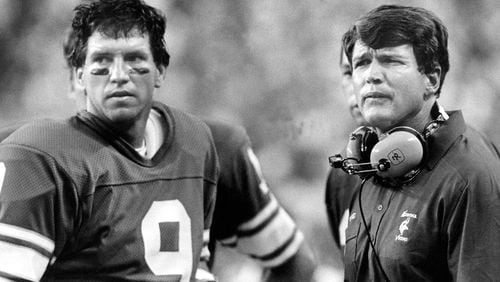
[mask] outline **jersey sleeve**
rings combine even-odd
[[[329,223],[334,240],[338,247],[342,247],[345,246],[345,231],[347,226],[351,203],[355,198],[360,185],[360,181],[358,175],[349,175],[339,169],[332,169],[329,174],[327,180],[325,194],[325,202],[327,215]]]
[[[273,267],[279,265],[294,255],[299,248],[303,240],[303,235],[297,228],[293,220],[278,202],[268,187],[262,175],[259,162],[251,147],[246,133],[240,131],[238,137],[224,138],[222,146],[215,133],[216,145],[219,156],[219,160],[221,167],[217,193],[217,202],[212,230],[214,236],[223,245],[236,248],[240,252],[250,256],[258,261],[265,267]],[[232,144],[228,148],[228,143]]]
[[[337,205],[338,199],[338,192],[336,189],[335,181],[338,181],[335,176],[336,176],[335,170],[331,169],[329,173],[327,180],[325,194],[325,201],[327,216],[331,230],[334,240],[338,247],[342,246],[341,235],[341,230],[340,232],[342,217],[343,217],[342,213],[346,211],[348,212],[348,208],[346,207],[343,208]],[[345,244],[345,240],[343,243]]]
[[[219,172],[219,164],[216,152],[215,145],[212,143],[207,155],[205,166],[206,170],[205,174],[206,174],[204,185],[204,219],[203,242],[202,253],[201,251],[200,259],[201,263],[208,263],[210,259],[209,241],[210,237],[210,228],[214,219],[214,210],[215,212],[217,182],[214,180],[218,178]]]
[[[29,281],[39,281],[49,264],[55,261],[57,250],[61,248],[67,238],[67,231],[73,224],[71,219],[76,209],[75,194],[69,188],[66,193],[61,189],[68,181],[61,175],[61,170],[50,157],[28,148],[16,145],[1,145],[0,146],[0,277],[16,280]]]

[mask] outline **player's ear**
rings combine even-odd
[[[166,73],[166,67],[162,65],[160,65],[156,67],[155,74],[155,87],[157,88],[161,87],[162,84],[165,79]]]

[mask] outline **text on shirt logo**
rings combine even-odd
[[[409,225],[411,218],[416,219],[417,217],[417,215],[412,213],[408,213],[408,212],[406,209],[401,215],[401,217],[405,218],[399,227],[399,233],[396,237],[395,239],[398,241],[400,241],[407,242],[409,238],[404,236],[404,232],[407,230],[409,230],[408,223]]]

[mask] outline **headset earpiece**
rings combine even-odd
[[[373,147],[379,140],[378,136],[374,128],[365,126],[361,126],[351,133],[346,149],[346,157],[354,160],[360,163],[369,162],[370,158],[371,151]]]
[[[415,130],[409,127],[405,127],[396,127],[387,132],[387,135],[376,144],[371,151],[370,160],[371,163],[380,163],[381,160],[386,160],[390,163],[389,166],[377,170],[376,174],[383,178],[389,178],[396,179],[401,178],[402,181],[413,177],[419,169],[426,158],[427,152],[427,145],[423,136]]]

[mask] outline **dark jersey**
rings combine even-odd
[[[350,175],[340,169],[331,169],[328,176],[326,185],[325,196],[325,201],[328,220],[334,240],[339,248],[345,246],[345,231],[347,227],[347,222],[349,215],[349,208],[354,200],[356,200],[356,195],[361,183],[360,177],[356,175]]]
[[[208,124],[213,136],[220,164],[220,175],[217,187],[217,199],[210,239],[212,248],[216,239],[226,246],[234,247],[240,252],[250,256],[258,261],[265,267],[273,267],[281,264],[295,254],[303,240],[303,236],[285,210],[281,207],[263,179],[259,162],[252,150],[248,136],[243,128],[220,122],[207,120]]]
[[[345,262],[345,280],[350,281],[384,281],[384,271],[390,281],[493,281],[500,277],[500,192],[500,160],[494,147],[476,131],[466,126],[460,112],[453,112],[447,121],[428,138],[429,148],[429,157],[422,171],[412,183],[395,188],[386,187],[370,178],[361,190],[361,210],[357,200],[353,202],[346,235]],[[368,232],[374,245],[375,252],[370,246]],[[363,223],[362,214],[366,221],[367,229]],[[377,261],[377,255],[380,260],[381,268]]]
[[[164,144],[151,159],[142,158],[134,149],[88,112],[82,112],[66,121],[41,121],[22,126],[0,144],[0,220],[0,277],[4,277],[32,281],[42,280],[93,281],[191,281],[199,261],[203,243],[203,232],[209,228],[213,210],[217,169],[215,150],[207,127],[200,120],[155,102],[154,107],[166,121]]]

